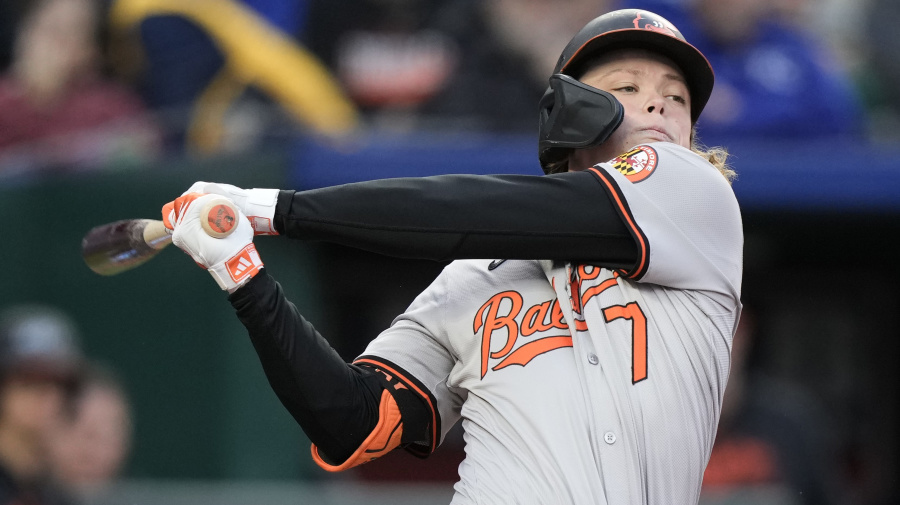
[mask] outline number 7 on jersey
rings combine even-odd
[[[602,310],[607,323],[619,319],[626,319],[632,321],[632,382],[634,384],[647,378],[647,323],[646,318],[637,302],[632,302],[625,305],[617,305],[608,307]]]

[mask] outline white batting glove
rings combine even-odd
[[[207,269],[222,289],[232,293],[258,273],[263,266],[262,262],[252,242],[254,234],[250,222],[239,209],[237,213],[235,228],[231,234],[223,238],[212,237],[203,228],[201,222],[201,211],[208,201],[220,198],[219,195],[192,193],[181,197],[163,207],[163,215],[166,226],[173,229],[172,240],[175,245],[190,255],[198,265]]]
[[[234,202],[240,209],[243,214],[248,217],[252,225],[255,235],[279,235],[274,226],[275,208],[279,191],[278,189],[266,189],[262,188],[244,189],[228,184],[197,181],[183,194],[196,193],[210,193],[225,196]]]

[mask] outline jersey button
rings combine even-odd
[[[607,444],[614,444],[616,440],[616,435],[612,432],[608,432],[604,434],[604,439]]]
[[[589,353],[588,356],[588,362],[593,365],[597,365],[599,362],[597,355],[593,353]]]

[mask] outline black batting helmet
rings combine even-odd
[[[680,32],[664,18],[651,12],[637,9],[622,9],[602,15],[591,21],[574,36],[562,52],[550,79],[550,85],[540,102],[539,158],[545,173],[550,165],[565,159],[570,149],[596,146],[607,140],[621,122],[623,115],[622,107],[612,95],[576,81],[585,70],[584,66],[597,56],[618,49],[645,49],[668,57],[680,68],[685,77],[691,96],[691,122],[696,122],[712,92],[714,80],[712,67],[700,51],[688,43]]]

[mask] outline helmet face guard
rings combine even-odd
[[[550,86],[540,101],[539,158],[545,169],[548,164],[562,161],[568,154],[569,149],[584,148],[598,146],[607,140],[621,123],[624,117],[624,109],[620,102],[609,93],[582,83],[565,74],[555,74],[549,80]]]

